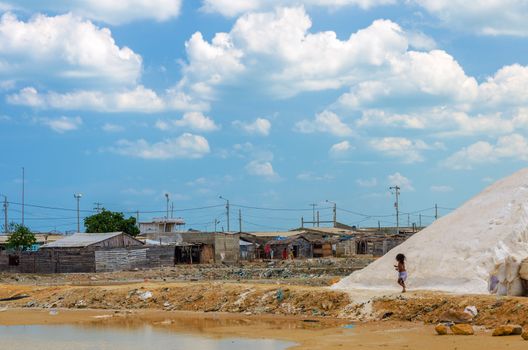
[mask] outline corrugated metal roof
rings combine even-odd
[[[55,248],[82,247],[86,247],[106,240],[122,234],[122,232],[114,232],[110,233],[76,233],[72,235],[48,244],[43,245],[41,248]]]
[[[252,232],[248,233],[257,237],[289,237],[298,235],[304,231],[282,231],[280,232]]]

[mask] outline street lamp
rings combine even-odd
[[[333,205],[333,224],[334,228],[336,227],[337,219],[337,205],[336,203],[332,201],[326,200],[325,202],[334,204]]]
[[[77,201],[77,232],[80,232],[80,200],[82,196],[82,194],[81,193],[77,193],[73,195],[74,197]]]
[[[227,223],[227,232],[230,232],[230,205],[229,200],[221,196],[218,198],[226,201],[226,205]]]

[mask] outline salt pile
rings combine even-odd
[[[407,269],[409,276],[407,283],[409,289],[435,290],[448,292],[486,294],[491,292],[503,295],[522,295],[522,287],[519,275],[519,266],[522,260],[528,256],[528,169],[524,169],[493,184],[450,214],[437,220],[430,226],[415,235],[364,269],[353,273],[336,284],[332,288],[341,290],[364,289],[397,289],[397,273],[394,268],[395,257],[399,252],[407,256]]]

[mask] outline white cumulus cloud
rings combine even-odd
[[[84,81],[105,86],[109,84],[135,84],[140,77],[142,66],[142,57],[127,47],[118,47],[109,29],[98,27],[89,21],[70,14],[54,16],[36,15],[24,22],[11,13],[4,13],[0,19],[0,76],[7,75],[11,78],[47,81],[55,79],[63,79],[77,82]]]
[[[19,0],[17,1],[9,0],[5,3],[10,4],[15,8],[24,9],[32,11],[42,11],[71,12],[77,15],[116,25],[138,20],[148,20],[165,21],[177,17],[180,13],[182,0],[117,0],[113,1],[97,0],[64,0],[42,1]]]
[[[330,150],[329,151],[330,155],[337,157],[341,156],[347,153],[352,147],[349,141],[342,141],[331,146]]]
[[[295,130],[301,133],[313,133],[317,132],[324,133],[328,133],[333,135],[342,137],[347,136],[351,136],[353,133],[352,129],[346,124],[344,123],[338,115],[333,112],[326,110],[316,115],[314,120],[304,120],[300,121],[295,124]]]
[[[431,149],[441,147],[440,143],[434,146],[430,146],[422,140],[412,140],[402,137],[385,137],[383,138],[377,138],[369,140],[369,144],[371,148],[388,156],[401,159],[405,163],[412,163],[419,162],[424,160],[422,153],[422,151]]]
[[[202,9],[207,12],[218,13],[227,17],[233,17],[251,11],[272,9],[277,6],[285,6],[302,4],[306,6],[311,6],[326,7],[334,9],[346,6],[356,6],[363,9],[367,9],[376,6],[392,4],[396,4],[396,0],[300,0],[204,0]]]
[[[414,187],[412,185],[412,181],[398,172],[395,173],[387,177],[389,185],[394,186],[398,186],[404,191],[414,191]]]
[[[499,35],[528,36],[528,24],[525,19],[525,15],[528,11],[528,2],[521,0],[496,0],[476,1],[454,0],[412,0],[423,7],[430,13],[438,17],[447,26],[458,30],[469,31],[485,35],[490,35],[494,36]]]
[[[271,123],[268,119],[262,118],[258,118],[252,122],[246,122],[238,120],[233,121],[232,124],[236,127],[240,129],[249,134],[254,134],[264,136],[268,136],[270,132],[271,128]]]
[[[447,167],[453,169],[470,169],[477,165],[492,163],[497,161],[507,159],[528,161],[528,140],[523,136],[519,134],[512,134],[510,135],[502,136],[498,138],[495,144],[485,141],[479,141],[457,151],[442,163]]]
[[[42,124],[48,127],[54,131],[59,133],[63,133],[71,131],[78,130],[82,123],[82,117],[70,117],[62,116],[58,118],[42,118],[38,119]]]
[[[135,141],[131,141],[124,139],[117,141],[116,145],[107,150],[120,155],[148,159],[157,159],[161,160],[185,158],[190,159],[195,159],[202,158],[210,152],[209,142],[202,136],[186,133],[176,138],[166,139],[162,141],[154,143],[150,143],[144,139],[140,139]]]
[[[158,129],[166,131],[175,128],[177,129],[182,128],[186,128],[197,131],[205,132],[209,132],[218,130],[219,126],[215,124],[214,120],[200,112],[189,112],[185,113],[181,119],[173,120],[165,121],[167,120],[158,120],[155,125]]]
[[[253,160],[247,164],[245,168],[248,174],[265,178],[271,180],[278,179],[279,175],[274,171],[272,163],[268,161]]]

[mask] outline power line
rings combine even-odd
[[[312,211],[312,209],[302,208],[278,208],[260,207],[250,206],[235,204],[231,204],[231,206],[239,208],[248,209],[258,210],[277,211],[298,211],[296,212],[303,211]],[[332,207],[321,207],[323,208],[318,208],[321,210],[332,209]]]

